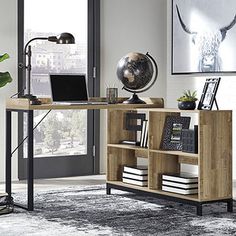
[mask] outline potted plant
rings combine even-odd
[[[196,107],[196,101],[198,100],[196,96],[197,96],[197,92],[196,91],[192,92],[189,90],[187,90],[183,92],[183,96],[182,96],[177,99],[178,103],[178,108],[182,110],[194,110]]]
[[[9,72],[0,72],[0,88],[4,86],[8,83],[10,83],[12,80],[12,78]],[[0,62],[1,62],[9,58],[9,55],[6,53],[2,55],[0,55]]]

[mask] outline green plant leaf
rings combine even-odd
[[[197,91],[192,92],[189,90],[185,90],[187,91],[183,91],[183,96],[180,97],[176,100],[179,101],[195,101],[199,100],[197,98]]]
[[[1,62],[9,58],[10,56],[6,53],[2,55],[0,55],[0,62]]]
[[[9,72],[0,72],[0,87],[2,87],[6,85],[6,84],[11,82],[12,80],[12,78]]]

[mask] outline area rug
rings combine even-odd
[[[105,185],[96,185],[92,186],[84,186],[70,187],[56,190],[38,191],[35,192],[35,212],[28,212],[19,208],[15,208],[12,214],[0,216],[0,235],[5,236],[72,236],[95,235],[133,235],[137,236],[150,235],[177,235],[181,236],[190,235],[236,235],[236,213],[226,213],[226,203],[217,203],[204,206],[202,217],[196,215],[196,211],[195,207],[149,197],[134,194],[112,189],[112,195],[106,195]],[[15,200],[23,202],[25,197],[23,193],[19,193],[14,195]]]

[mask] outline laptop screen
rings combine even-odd
[[[87,89],[86,82],[86,76],[83,74],[51,74],[50,77],[51,88],[52,98],[53,102],[60,102],[79,101],[88,101]]]

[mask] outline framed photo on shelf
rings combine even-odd
[[[216,106],[218,110],[218,105],[215,97],[219,86],[220,80],[222,78],[218,77],[220,78],[210,78],[206,79],[206,81],[203,90],[198,106],[198,110],[211,110],[214,103],[215,101],[216,105]]]
[[[211,73],[236,73],[236,48],[234,45],[236,38],[236,19],[235,14],[236,4],[236,0],[227,0],[227,4],[225,4],[225,0],[190,0],[186,1],[180,0],[172,0],[172,30],[171,73],[174,75],[182,74]]]
[[[143,122],[146,118],[146,114],[144,113],[139,113],[130,112],[126,113],[126,115],[125,126],[126,130],[137,131],[141,131],[142,129]]]
[[[160,144],[160,149],[165,150],[182,150],[182,143],[181,141],[182,129],[188,129],[189,127],[191,118],[190,117],[176,116],[167,116],[165,122],[162,137],[161,146]]]
[[[124,129],[129,131],[133,133],[132,137],[134,137],[130,140],[123,140],[119,141],[123,144],[136,145],[138,145],[139,147],[141,140],[141,133],[143,126],[143,124],[146,119],[146,115],[145,113],[127,112],[125,116],[125,119],[124,123],[125,125]]]

